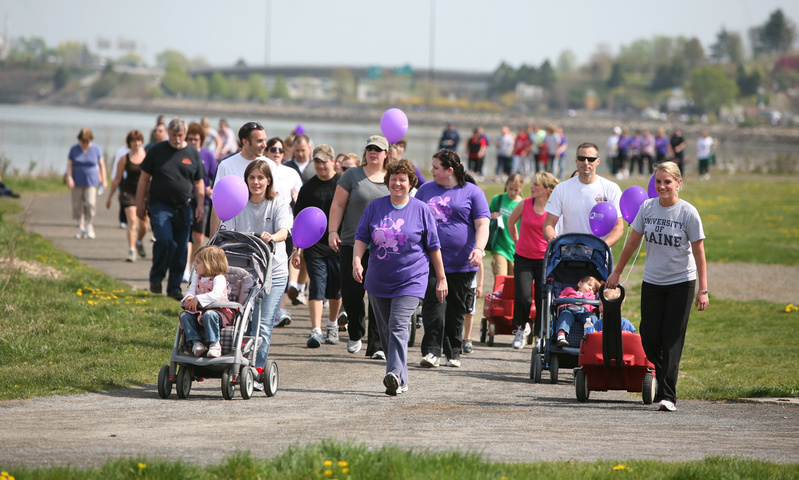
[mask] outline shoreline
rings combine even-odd
[[[677,122],[630,119],[608,118],[583,112],[574,118],[563,115],[543,114],[533,116],[492,112],[431,111],[399,105],[407,115],[410,125],[434,128],[442,128],[451,120],[462,132],[481,124],[487,130],[500,128],[504,125],[510,125],[512,131],[521,126],[530,124],[543,125],[552,124],[563,127],[567,131],[579,131],[605,135],[616,125],[625,126],[631,129],[648,129],[654,132],[659,128],[664,128],[668,133],[677,124],[687,136],[698,136],[702,130],[707,130],[712,137],[724,142],[773,142],[785,145],[799,145],[799,126],[776,126],[764,125],[745,127],[723,123],[707,124],[685,124]],[[166,112],[183,115],[218,117],[231,116],[252,116],[300,122],[319,122],[337,124],[359,124],[379,122],[382,115],[390,106],[357,105],[347,106],[325,105],[292,105],[279,102],[263,104],[169,99],[144,100],[128,99],[103,99],[93,102],[67,101],[39,101],[21,102],[22,105],[61,106],[98,110],[127,111],[155,114]]]

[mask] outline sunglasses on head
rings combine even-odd
[[[379,147],[375,145],[369,145],[366,147],[366,151],[377,152],[383,152],[384,150]]]
[[[599,157],[578,156],[577,156],[577,161],[581,161],[579,162],[586,161],[592,163],[594,163]]]
[[[272,153],[284,153],[284,149],[283,148],[275,147],[270,147],[269,151]]]

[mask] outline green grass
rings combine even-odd
[[[723,457],[711,457],[698,461],[684,462],[630,461],[613,460],[590,462],[565,461],[561,462],[507,463],[485,461],[477,454],[412,452],[389,446],[373,450],[363,446],[325,441],[318,444],[290,448],[281,455],[271,459],[259,459],[247,453],[235,453],[218,464],[203,466],[188,463],[139,458],[109,460],[99,468],[83,469],[64,467],[33,469],[27,468],[9,469],[8,473],[19,479],[44,480],[59,480],[124,479],[143,478],[172,480],[239,479],[245,480],[273,478],[305,480],[354,479],[407,480],[435,478],[440,480],[479,479],[504,480],[538,478],[576,479],[583,480],[615,478],[634,479],[669,479],[692,480],[723,479],[727,480],[756,478],[791,479],[799,477],[799,464],[780,464]]]

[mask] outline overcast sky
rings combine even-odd
[[[203,55],[213,66],[230,66],[240,59],[251,65],[273,64],[380,66],[390,67],[408,64],[415,68],[428,68],[432,65],[437,69],[492,72],[503,60],[516,67],[524,63],[538,66],[547,58],[555,64],[560,53],[569,48],[582,64],[604,43],[615,55],[621,46],[640,38],[651,39],[654,35],[698,37],[707,50],[722,26],[746,37],[747,28],[764,23],[775,9],[780,8],[791,21],[799,23],[799,0],[673,0],[667,1],[569,0],[543,2],[528,0],[401,0],[395,1],[373,0],[192,0],[180,2],[157,0],[137,0],[129,3],[110,0],[1,0],[0,5],[0,29],[14,37],[42,36],[50,47],[71,39],[86,42],[96,53],[98,36],[111,40],[112,49],[98,53],[117,58],[117,39],[135,40],[138,53],[150,64],[157,53],[169,48],[183,52],[190,58]],[[431,31],[436,42],[431,50]],[[431,11],[435,20],[431,28]]]

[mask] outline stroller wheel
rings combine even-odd
[[[558,384],[559,364],[559,360],[558,356],[553,354],[550,358],[550,364],[549,368],[550,374],[550,384]]]
[[[246,400],[251,398],[253,393],[254,383],[254,377],[252,368],[248,366],[242,366],[241,368],[239,381],[240,391],[242,398]]]
[[[193,377],[193,373],[191,368],[185,365],[181,365],[178,373],[176,386],[178,398],[183,399],[187,398],[191,390]]]
[[[166,399],[170,396],[172,388],[172,384],[169,378],[169,365],[165,365],[160,368],[158,379],[158,393],[161,399]]]
[[[233,398],[235,391],[235,386],[233,382],[234,372],[232,366],[231,368],[224,370],[222,374],[221,383],[222,395],[225,400],[230,400]]]
[[[535,383],[541,383],[542,370],[543,370],[542,360],[541,356],[537,347],[534,347],[532,351],[531,369],[530,376],[531,380]]]
[[[273,361],[268,361],[267,368],[264,374],[264,389],[265,393],[268,397],[272,397],[276,395],[278,389],[279,383],[279,372],[277,364]]]
[[[580,369],[575,372],[575,381],[576,397],[579,402],[585,402],[589,399],[590,391],[588,387],[587,378],[585,371]]]
[[[656,393],[656,384],[653,373],[645,373],[643,380],[642,395],[643,403],[647,405],[652,404]]]

